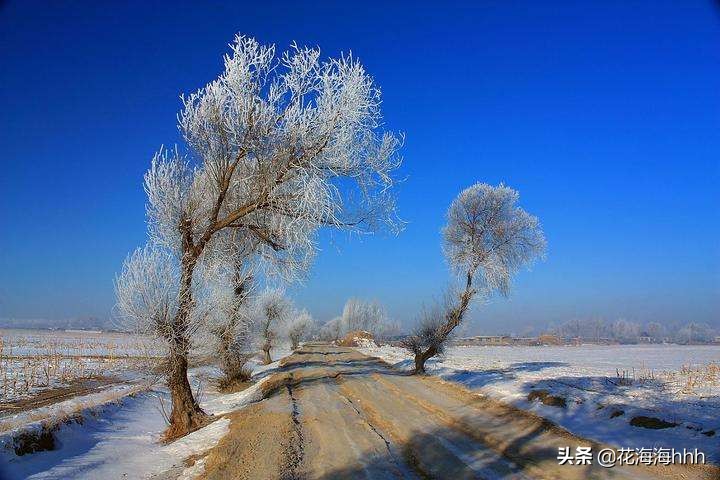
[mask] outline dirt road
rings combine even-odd
[[[264,384],[265,399],[231,415],[230,432],[206,457],[205,479],[497,479],[583,479],[720,478],[718,469],[707,467],[617,467],[608,469],[593,465],[557,465],[558,446],[592,446],[595,452],[603,446],[575,436],[534,415],[476,394],[433,377],[416,377],[394,370],[380,360],[365,356],[351,349],[321,345],[308,346],[288,357]]]

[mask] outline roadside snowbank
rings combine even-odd
[[[228,431],[229,420],[222,418],[168,445],[162,446],[158,442],[166,425],[161,412],[161,401],[169,406],[169,392],[163,387],[156,386],[151,390],[93,410],[84,411],[82,422],[69,421],[54,431],[55,449],[18,456],[14,452],[8,431],[0,440],[5,442],[0,451],[0,476],[1,480],[40,479],[80,479],[149,478],[172,469],[183,478],[191,478],[202,469],[202,460],[188,468],[182,463],[185,458],[202,453],[212,448]],[[261,387],[264,378],[241,392],[229,394],[207,391],[202,396],[201,405],[207,413],[218,415],[237,410],[262,399]],[[193,370],[189,376],[194,388],[205,384],[216,373],[212,366]],[[253,376],[261,377],[263,373],[279,366],[279,361],[268,365],[253,364]]]

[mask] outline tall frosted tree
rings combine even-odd
[[[393,195],[394,172],[401,162],[397,154],[402,138],[382,129],[381,93],[360,62],[350,55],[322,60],[319,49],[294,46],[279,55],[273,45],[262,45],[252,38],[237,36],[224,57],[224,70],[208,85],[182,99],[184,105],[179,115],[179,128],[188,151],[160,149],[145,176],[150,242],[169,251],[177,260],[177,293],[173,313],[162,336],[167,340],[170,358],[168,376],[172,400],[170,433],[182,434],[202,423],[206,417],[194,398],[187,377],[187,363],[194,318],[196,267],[211,258],[226,259],[243,251],[247,259],[261,264],[265,272],[290,280],[299,276],[310,264],[316,251],[316,232],[323,226],[365,232],[398,228]]]
[[[444,254],[451,268],[462,279],[464,286],[459,292],[449,294],[444,303],[428,310],[424,313],[414,333],[404,340],[404,344],[415,356],[415,373],[424,373],[426,361],[442,352],[444,345],[455,328],[461,324],[475,295],[488,296],[495,292],[505,295],[509,292],[512,278],[520,269],[544,254],[546,241],[538,219],[517,206],[519,196],[518,192],[501,184],[495,187],[484,183],[478,183],[461,192],[451,205],[447,213],[447,222],[442,232]]]

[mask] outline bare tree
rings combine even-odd
[[[538,219],[517,206],[519,196],[516,191],[501,184],[497,188],[480,182],[466,189],[454,200],[447,213],[447,223],[443,230],[443,247],[446,258],[453,270],[464,277],[464,288],[445,303],[441,316],[436,308],[431,315],[425,315],[416,331],[405,340],[405,346],[415,355],[415,373],[425,373],[425,361],[441,352],[443,346],[453,331],[462,321],[474,296],[480,291],[484,297],[496,292],[507,296],[513,275],[522,267],[529,264],[544,254],[546,243]]]
[[[292,304],[285,295],[283,290],[275,288],[268,288],[259,295],[256,301],[253,317],[254,330],[261,345],[264,363],[268,364],[272,362],[271,351],[287,325],[288,318],[293,309]]]
[[[314,323],[311,315],[305,310],[293,313],[294,317],[288,329],[288,336],[291,342],[291,349],[296,350],[299,346],[300,341],[303,340],[309,329]]]
[[[319,49],[294,46],[277,57],[274,46],[261,45],[252,38],[237,36],[224,60],[224,69],[217,79],[183,99],[183,108],[179,115],[179,128],[189,149],[188,154],[160,149],[145,177],[151,242],[166,247],[176,255],[179,275],[175,308],[166,328],[171,360],[168,379],[172,400],[170,433],[182,434],[202,423],[206,417],[194,398],[187,379],[187,358],[192,335],[195,301],[193,290],[196,267],[210,257],[229,257],[244,249],[228,248],[238,242],[252,247],[252,256],[268,272],[292,280],[308,267],[316,251],[316,232],[322,225],[368,233],[384,226],[395,229],[400,226],[394,215],[393,174],[401,162],[396,153],[401,143],[399,136],[381,131],[381,93],[360,63],[350,55],[321,61]]]

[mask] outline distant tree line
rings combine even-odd
[[[317,335],[318,340],[337,342],[350,332],[361,331],[369,332],[374,338],[379,339],[400,334],[399,324],[390,320],[384,307],[376,301],[368,301],[351,297],[346,303],[341,314],[322,325]]]
[[[620,318],[614,321],[607,321],[597,318],[589,319],[573,319],[558,326],[552,325],[548,328],[548,332],[564,338],[577,338],[595,341],[610,340],[625,344],[631,344],[643,342],[661,343],[666,342],[685,344],[712,342],[718,333],[716,329],[705,323],[691,322],[684,324],[678,324],[664,325],[657,322],[640,323]]]

